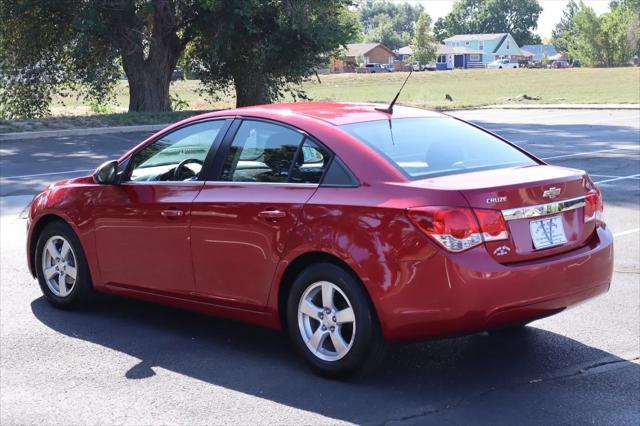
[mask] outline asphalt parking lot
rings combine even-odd
[[[473,110],[453,113],[498,133],[553,164],[587,170],[604,192],[606,220],[615,236],[615,271],[610,293],[555,316],[532,323],[523,334],[501,337],[484,334],[394,347],[383,367],[372,376],[341,382],[320,379],[307,370],[281,334],[256,327],[135,301],[105,297],[88,312],[56,311],[45,302],[35,281],[28,275],[24,256],[25,222],[20,214],[36,192],[55,180],[85,174],[104,160],[114,158],[147,136],[148,132],[8,141],[0,141],[0,424],[303,424],[361,423],[366,424],[639,424],[640,411],[640,111]]]

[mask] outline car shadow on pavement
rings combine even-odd
[[[616,413],[623,422],[639,414],[633,403],[640,373],[638,365],[558,334],[530,327],[517,334],[494,336],[483,333],[464,337],[393,347],[385,363],[370,375],[345,381],[326,380],[311,373],[290,346],[284,334],[272,330],[132,300],[103,296],[86,311],[62,311],[52,308],[42,296],[32,302],[31,307],[36,319],[59,333],[109,348],[141,360],[121,374],[132,380],[142,380],[155,374],[154,368],[159,367],[202,381],[335,419],[363,424],[443,422],[442,416],[454,417],[449,422],[539,423],[552,413],[553,423],[577,423],[594,417],[584,417],[585,392],[579,380],[569,387],[562,381],[594,375],[600,378],[589,388],[599,396],[588,402],[591,410],[608,413],[616,398],[626,398],[627,411]],[[556,401],[562,401],[562,409],[553,410]],[[609,392],[610,386],[627,397]],[[105,367],[105,374],[112,374],[112,365]]]

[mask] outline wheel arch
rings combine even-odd
[[[277,314],[282,328],[286,328],[286,304],[288,295],[292,285],[298,275],[308,266],[315,263],[325,262],[334,264],[342,268],[351,275],[362,288],[366,295],[376,321],[381,325],[376,307],[367,288],[364,284],[362,280],[350,265],[335,255],[326,252],[316,251],[311,251],[299,255],[289,263],[283,273],[279,283],[277,302]]]
[[[31,224],[31,228],[28,243],[28,267],[31,274],[36,279],[35,256],[36,246],[39,237],[45,227],[51,223],[56,222],[61,222],[68,226],[75,232],[70,223],[61,216],[53,213],[48,213],[38,218],[36,222]]]

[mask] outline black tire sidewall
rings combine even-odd
[[[55,306],[61,308],[72,308],[88,301],[92,290],[92,284],[83,248],[77,236],[70,226],[62,222],[57,221],[46,225],[40,234],[37,241],[34,260],[37,277],[40,287],[47,300]],[[70,293],[64,297],[56,296],[50,289],[45,281],[42,266],[42,256],[44,251],[44,247],[48,240],[54,236],[61,236],[71,245],[76,261],[77,276],[76,281]]]
[[[290,290],[287,302],[287,326],[289,334],[296,348],[315,371],[326,377],[336,378],[350,375],[365,365],[372,347],[381,343],[381,338],[377,321],[373,308],[363,287],[353,275],[340,266],[330,263],[316,263],[306,268],[295,280]],[[304,291],[312,284],[319,281],[326,281],[334,283],[343,291],[351,303],[356,321],[356,328],[355,339],[349,353],[337,361],[324,361],[313,355],[304,342],[299,330],[298,321],[298,305]]]

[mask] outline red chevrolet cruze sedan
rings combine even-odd
[[[299,103],[260,106],[205,114],[177,123],[154,135],[117,160],[101,165],[93,175],[55,183],[34,199],[29,213],[28,262],[46,297],[56,307],[71,308],[86,302],[93,290],[135,297],[287,330],[293,342],[316,372],[332,376],[346,375],[379,359],[385,343],[417,340],[521,325],[558,312],[609,290],[613,261],[613,237],[603,221],[601,193],[584,171],[549,165],[497,136],[454,117],[398,105],[391,114],[371,104]]]

